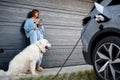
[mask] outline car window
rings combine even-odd
[[[120,5],[120,0],[112,0],[108,6],[116,5]]]

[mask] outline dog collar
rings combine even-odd
[[[37,47],[38,47],[42,54],[43,53],[45,52],[42,52],[42,51],[38,44],[35,43]]]

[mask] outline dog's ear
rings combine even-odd
[[[46,52],[46,49],[43,43],[41,42],[39,42],[40,48],[43,54],[44,53]]]

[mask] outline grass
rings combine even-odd
[[[95,74],[93,70],[89,71],[82,72],[80,71],[76,73],[66,74],[68,73],[61,74],[57,76],[55,80],[97,80]],[[48,75],[50,76],[43,76],[37,77],[25,78],[21,78],[18,80],[53,80],[51,79],[55,76],[52,75]]]

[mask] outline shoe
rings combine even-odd
[[[43,68],[39,65],[37,65],[37,69],[35,69],[39,72],[42,72],[43,70]]]

